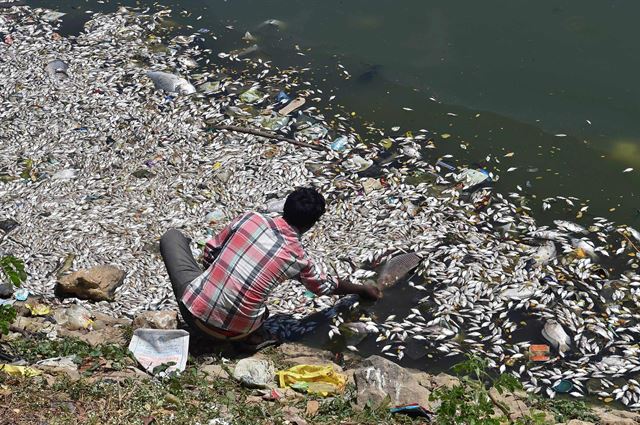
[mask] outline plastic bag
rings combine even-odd
[[[19,366],[7,364],[0,364],[0,371],[8,374],[14,376],[21,376],[30,377],[39,375],[43,373],[36,369],[26,366]]]
[[[76,304],[61,312],[59,310],[54,316],[57,323],[64,326],[70,330],[76,330],[87,329],[91,326],[93,322],[91,318],[92,316],[90,311],[80,305]]]
[[[276,372],[280,388],[292,387],[292,388],[323,396],[343,392],[347,381],[346,375],[339,373],[330,365],[320,366],[322,365],[314,365],[302,364],[286,370]]]
[[[30,312],[32,316],[45,316],[49,314],[50,314],[51,310],[49,306],[40,303],[33,305],[27,303],[25,306]]]
[[[241,94],[239,97],[242,102],[250,104],[255,103],[262,99],[264,95],[256,88],[258,87],[253,87]]]

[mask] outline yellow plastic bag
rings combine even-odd
[[[46,305],[42,304],[37,304],[33,306],[27,303],[25,306],[30,312],[32,316],[44,316],[48,315],[51,311],[50,307]]]
[[[8,374],[14,376],[20,376],[31,377],[36,376],[41,374],[42,372],[36,369],[26,366],[19,366],[7,364],[0,364],[0,371]]]
[[[279,371],[277,373],[280,388],[285,388],[290,387],[310,393],[326,396],[330,394],[340,393],[344,390],[347,380],[346,375],[339,373],[330,365],[323,366],[303,364],[291,368],[287,370]]]

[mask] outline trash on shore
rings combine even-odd
[[[422,417],[430,419],[434,417],[434,413],[420,405],[416,403],[417,404],[411,404],[398,406],[390,408],[390,412],[394,414],[403,414],[407,415],[411,417]]]
[[[184,371],[187,363],[189,342],[189,333],[184,330],[141,329],[134,330],[132,339],[129,345],[129,349],[135,358],[146,371],[153,374],[165,375],[175,371]],[[163,370],[158,372],[158,368]]]
[[[549,360],[549,346],[542,344],[534,344],[529,347],[529,360],[536,362],[544,362]]]
[[[292,388],[307,393],[320,395],[325,397],[334,394],[343,392],[348,378],[345,375],[338,372],[330,365],[323,366],[303,364],[289,368],[289,369],[276,372],[280,388]]]
[[[0,364],[0,372],[2,372],[14,376],[18,376],[31,377],[40,375],[42,372],[36,369],[32,368],[28,366],[23,366],[7,364]]]
[[[65,327],[70,330],[78,330],[89,329],[93,323],[91,311],[80,305],[76,304],[64,310],[57,310],[54,314],[54,318],[58,324]]]

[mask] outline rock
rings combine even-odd
[[[78,371],[78,366],[75,362],[76,356],[72,355],[70,356],[50,358],[42,360],[36,363],[34,367],[45,372],[56,374],[66,374],[71,380],[76,380],[80,379],[80,375]]]
[[[112,301],[115,293],[115,289],[123,283],[126,273],[114,266],[110,265],[104,265],[86,269],[80,270],[69,275],[61,277],[58,281],[56,288],[56,293],[61,296],[75,296],[82,299],[87,299],[95,301]]]
[[[517,395],[510,393],[505,393],[501,394],[494,388],[489,389],[489,394],[493,400],[503,403],[509,411],[509,418],[513,421],[520,418],[530,415],[530,410],[524,401],[520,399]],[[502,414],[503,412],[497,409],[496,413]]]
[[[60,327],[46,319],[42,317],[25,317],[19,316],[10,326],[11,331],[22,333],[24,332],[33,334],[38,333],[44,334],[48,339],[55,339],[60,331]]]
[[[8,298],[12,296],[14,292],[14,288],[13,284],[9,283],[3,283],[1,284],[0,285],[0,298]]]
[[[249,358],[241,359],[237,364],[233,373],[234,378],[236,379],[243,385],[250,388],[266,388],[274,386],[275,382],[275,365],[270,361],[265,359],[253,358]]]
[[[88,343],[93,346],[96,346],[104,344],[113,344],[123,346],[129,342],[124,338],[124,331],[120,328],[105,328],[98,330],[94,330],[85,334],[80,336],[80,339]]]
[[[329,351],[308,347],[304,345],[292,343],[284,343],[278,347],[279,351],[283,354],[287,362],[294,365],[307,364],[313,364],[317,365],[322,364],[331,364],[337,368],[335,369],[342,372],[342,368],[338,365],[334,363],[334,355]]]
[[[177,329],[178,323],[178,315],[176,311],[171,311],[168,310],[164,311],[145,311],[135,316],[132,324],[133,330],[140,328],[163,329]]]
[[[386,359],[374,355],[363,361],[362,366],[354,372],[355,381],[357,389],[357,407],[364,408],[369,401],[374,407],[380,405],[386,397],[390,397],[391,405],[397,405],[418,403],[429,410],[431,406],[429,400],[430,391],[419,383],[418,379],[408,370]]]
[[[200,368],[201,371],[207,374],[207,378],[212,379],[228,379],[229,377],[228,373],[221,366],[216,364],[210,365],[205,365]]]
[[[308,425],[307,421],[300,416],[300,410],[292,406],[287,406],[282,409],[284,420],[293,425]]]
[[[430,380],[432,390],[443,387],[450,389],[460,383],[459,379],[453,376],[444,373],[440,373],[437,375],[431,375],[429,380]]]
[[[640,414],[637,413],[611,409],[600,407],[594,407],[593,409],[595,414],[599,417],[599,425],[635,425],[640,424]]]
[[[113,317],[103,313],[98,312],[94,312],[95,319],[93,321],[92,326],[91,324],[93,330],[100,330],[109,327],[123,326],[127,326],[132,325],[132,321],[130,319],[124,318]]]
[[[575,419],[573,419],[566,423],[568,424],[565,425],[595,425],[591,422],[588,422]]]

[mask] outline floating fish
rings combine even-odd
[[[159,71],[147,71],[146,75],[153,81],[156,88],[171,93],[177,93],[185,95],[191,94],[196,92],[195,87],[185,79],[176,75]]]
[[[575,223],[567,221],[561,220],[554,220],[554,224],[560,229],[566,231],[574,233],[583,234],[585,235],[589,233],[589,231],[583,227]]]
[[[377,280],[377,284],[382,287],[388,287],[392,286],[420,264],[421,259],[416,253],[405,253],[396,256],[387,261],[383,266]]]
[[[565,331],[561,325],[555,320],[551,319],[546,322],[542,331],[542,334],[547,341],[554,347],[558,350],[561,355],[564,355],[565,352],[570,350],[571,344],[571,340],[569,336]]]
[[[557,253],[555,245],[553,241],[546,241],[545,243],[536,249],[535,253],[531,256],[538,265],[544,265],[548,263],[555,258]]]
[[[52,80],[60,81],[64,79],[68,78],[68,64],[60,59],[55,59],[47,64],[46,71],[49,76]]]

